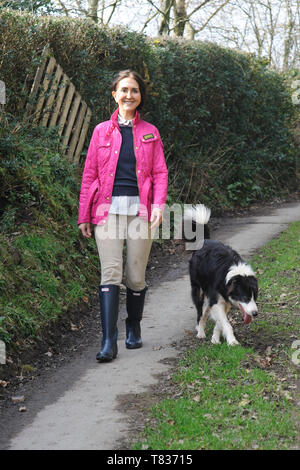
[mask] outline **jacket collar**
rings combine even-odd
[[[117,108],[112,115],[110,121],[110,125],[107,134],[109,135],[113,131],[115,127],[119,128],[118,121],[119,108]],[[140,119],[140,115],[138,111],[136,109],[136,113],[133,121],[133,125],[136,125]]]

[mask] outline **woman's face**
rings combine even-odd
[[[139,86],[136,80],[131,77],[126,77],[118,82],[116,91],[113,91],[112,94],[119,107],[119,112],[122,117],[126,119],[133,119],[136,109],[141,102],[141,95],[140,91]]]

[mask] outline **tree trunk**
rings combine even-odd
[[[197,32],[194,27],[193,27],[189,21],[186,24],[186,33],[187,33],[186,35],[187,39],[192,40],[194,40],[196,32]]]
[[[159,29],[159,35],[169,35],[170,27],[170,12],[173,5],[174,0],[161,0],[160,11],[161,9],[161,19]]]
[[[294,28],[295,24],[295,20],[293,16],[293,14],[290,3],[288,0],[286,0],[286,10],[288,21],[286,27],[284,44],[283,63],[282,65],[283,71],[287,71],[289,68],[289,63],[290,55],[293,45],[293,36],[295,33]]]
[[[99,0],[88,0],[88,15],[94,22],[98,23],[98,8]]]
[[[185,0],[176,0],[174,6],[174,13],[175,23],[174,30],[175,36],[182,37],[184,34],[185,26],[188,20],[187,19]]]

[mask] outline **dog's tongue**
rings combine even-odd
[[[244,324],[249,324],[252,320],[252,316],[248,315],[247,313],[243,312],[244,314]]]
[[[244,324],[249,324],[252,320],[253,319],[252,316],[247,314],[241,304],[239,304],[240,310],[242,311],[244,318]]]

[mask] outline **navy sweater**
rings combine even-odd
[[[139,195],[136,172],[136,160],[134,150],[132,127],[124,126],[120,126],[120,130],[122,135],[122,143],[118,160],[114,182],[113,191],[112,196],[121,196],[126,195],[131,196],[135,196]]]

